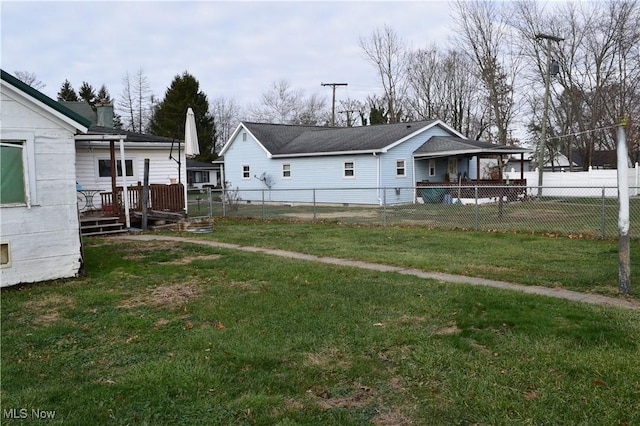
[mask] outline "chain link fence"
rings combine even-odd
[[[530,232],[602,238],[618,237],[618,208],[617,187],[515,187],[511,185],[486,187],[465,185],[453,188],[444,186],[392,188],[333,188],[270,190],[231,190],[208,189],[188,191],[188,217],[216,217],[255,218],[263,220],[324,221],[354,224],[427,226],[432,228]],[[630,238],[640,238],[640,188],[632,187],[630,191]],[[364,193],[375,194],[380,201],[378,205],[351,203],[332,203],[325,200],[338,199],[361,200]],[[414,191],[414,202],[398,204],[389,203],[396,191]]]

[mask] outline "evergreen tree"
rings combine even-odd
[[[199,88],[199,83],[197,79],[186,71],[181,75],[176,76],[167,90],[164,98],[157,106],[149,124],[149,132],[155,135],[168,137],[183,140],[187,108],[191,107],[194,112],[199,144],[200,155],[196,157],[196,161],[210,162],[217,157],[214,151],[217,136],[213,117],[209,111],[209,103],[206,95]]]
[[[70,82],[66,79],[57,95],[57,101],[78,101],[78,97]]]
[[[105,85],[103,84],[95,97],[95,102],[99,104],[113,104],[113,101]]]
[[[85,101],[91,105],[95,105],[96,95],[95,90],[90,84],[85,81],[83,81],[78,93],[79,98]]]

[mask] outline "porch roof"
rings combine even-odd
[[[518,154],[530,152],[533,150],[527,148],[489,143],[489,142],[465,139],[453,136],[433,136],[417,149],[413,153],[414,158],[437,158],[464,155],[495,155]]]

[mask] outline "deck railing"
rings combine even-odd
[[[180,184],[173,184],[169,185],[159,184],[149,184],[149,201],[148,208],[159,211],[170,212],[183,212],[185,207],[184,185]],[[124,213],[123,196],[122,198],[123,187],[116,187],[116,196],[114,201],[113,192],[101,192],[102,210],[111,214],[120,215]],[[129,201],[129,207],[130,211],[142,212],[143,186],[139,184],[138,185],[128,186],[127,190]]]
[[[508,181],[490,180],[451,182],[437,182],[423,181],[417,182],[418,192],[440,197],[439,202],[444,194],[448,194],[455,198],[484,198],[507,197],[508,201],[513,201],[526,194],[527,187],[527,183],[526,179],[512,179]],[[421,188],[428,188],[431,187],[438,190],[439,194],[431,194],[428,190],[427,192],[421,191]]]

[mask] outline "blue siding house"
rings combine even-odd
[[[478,179],[477,166],[479,157],[528,152],[528,149],[469,140],[439,119],[426,121],[343,128],[241,122],[220,152],[224,159],[224,181],[228,189],[239,190],[243,200],[264,200],[278,202],[313,202],[367,204],[391,204],[410,203],[416,200],[416,184],[421,181],[444,182],[454,178]]]

